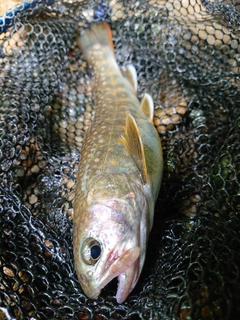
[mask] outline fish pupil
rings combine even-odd
[[[98,245],[93,245],[90,250],[91,254],[91,258],[95,260],[99,258],[101,253],[101,247]]]

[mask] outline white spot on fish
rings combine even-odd
[[[86,183],[88,179],[88,170],[90,165],[88,164],[86,164],[85,171],[83,176],[81,180],[81,186],[82,192],[85,192],[86,190]]]

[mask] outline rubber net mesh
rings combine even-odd
[[[240,199],[240,76],[240,6],[238,1],[171,0],[107,1],[74,1],[36,1],[20,3],[7,15],[1,5],[0,38],[0,217],[1,224],[0,319],[240,319],[240,226],[239,221]],[[155,108],[154,122],[162,140],[164,155],[164,176],[157,204],[153,229],[150,236],[145,266],[138,284],[124,304],[118,305],[115,299],[117,282],[110,283],[102,292],[98,300],[90,300],[83,294],[74,269],[72,247],[72,222],[75,179],[84,133],[91,123],[94,114],[93,73],[76,44],[76,37],[92,23],[105,20],[112,28],[117,61],[121,68],[130,62],[135,66],[139,80],[138,95],[140,99],[146,91],[153,96]]]

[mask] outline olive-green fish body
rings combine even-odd
[[[118,276],[119,282],[117,294],[117,302],[123,302],[136,284],[144,264],[148,236],[152,226],[154,206],[159,190],[162,172],[162,157],[160,140],[152,123],[153,113],[153,105],[151,97],[146,94],[141,104],[136,96],[137,77],[134,67],[130,65],[123,74],[117,65],[112,48],[111,35],[108,25],[104,23],[95,25],[80,38],[80,45],[89,63],[93,66],[95,78],[94,90],[96,106],[93,124],[86,134],[82,148],[80,165],[77,178],[76,195],[74,207],[74,253],[76,269],[79,280],[84,291],[89,297],[96,298],[104,286],[115,277]]]

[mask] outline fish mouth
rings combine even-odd
[[[138,259],[140,255],[140,247],[134,247],[124,252],[122,255],[116,257],[116,255],[113,256],[112,254],[109,256],[104,269],[100,276],[98,278],[98,283],[92,290],[89,288],[91,292],[88,292],[87,295],[92,298],[97,298],[100,294],[101,290],[114,278],[118,277],[118,285],[116,297],[117,302],[120,303],[124,302],[134,287],[137,281],[139,274]]]

